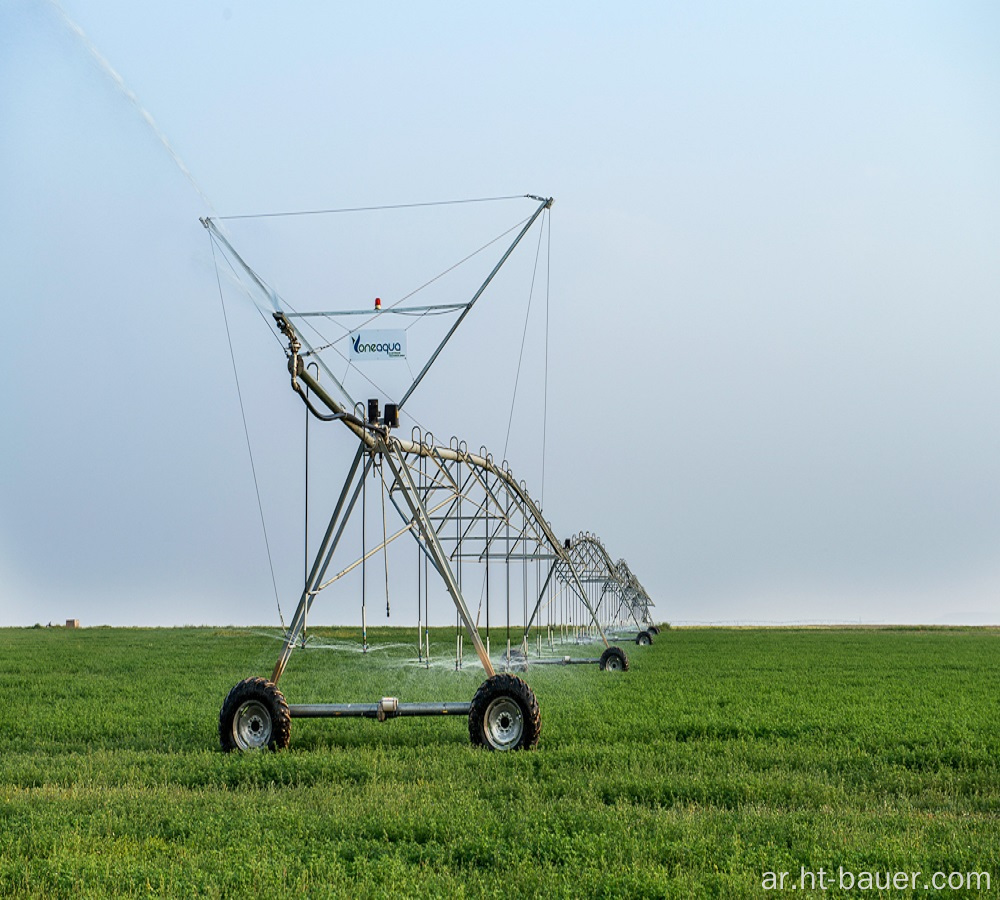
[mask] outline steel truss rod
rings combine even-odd
[[[492,677],[495,673],[494,669],[461,593],[459,586],[438,539],[437,534],[427,516],[427,511],[420,499],[402,451],[395,441],[391,441],[389,445],[381,441],[385,461],[393,472],[395,479],[406,486],[404,497],[419,528],[425,544],[432,554],[437,564],[438,569],[453,599],[482,665],[488,676]]]
[[[599,609],[606,593],[611,592],[619,598],[619,604],[612,616],[612,624],[623,625],[622,612],[626,613],[640,630],[653,622],[649,610],[653,604],[642,586],[631,572],[624,560],[614,563],[598,538],[588,533],[576,535],[569,543],[569,554],[576,564],[577,572],[582,572],[588,583],[602,584],[602,595],[597,605]],[[557,565],[554,571],[559,581],[567,581],[568,575]]]
[[[474,454],[455,446],[444,447],[398,438],[381,425],[361,424],[345,416],[343,423],[357,435],[369,452],[386,453],[391,451],[408,472],[405,457],[426,457],[436,465],[444,484],[450,484],[456,506],[465,485],[472,481],[457,482],[449,470],[449,464],[464,464],[475,470],[476,483],[488,490],[493,503],[505,512],[504,516],[490,515],[491,522],[502,520],[485,542],[482,556],[507,559],[513,550],[530,538],[539,550],[527,556],[548,559],[554,554],[565,564],[568,582],[588,612],[603,642],[608,646],[607,637],[593,610],[582,582],[576,572],[573,561],[524,487],[518,483],[509,469],[499,467],[487,456]],[[315,397],[336,415],[346,412],[302,364],[296,352],[297,344],[292,326],[278,314],[279,327],[290,337],[290,368],[294,380],[301,380]],[[427,527],[441,549],[442,557],[438,559],[430,544],[431,558],[442,577],[449,580],[440,563],[447,561],[440,534],[445,522],[438,529],[427,514],[414,483],[400,478],[395,466],[391,466],[396,476],[389,492],[391,497],[399,484],[412,516],[416,516],[412,506],[419,500]],[[511,522],[514,510],[520,517],[513,542],[506,541],[503,554],[490,551],[503,522]],[[478,502],[474,515],[478,519],[486,503]],[[482,472],[488,473],[492,484],[482,478]],[[457,550],[462,541],[454,537]],[[431,494],[435,488],[426,488],[425,493]]]
[[[243,270],[262,293],[266,296],[275,317],[280,322],[279,315],[283,320],[285,313],[280,311],[279,296],[246,262],[234,248],[213,218],[201,218],[200,221],[207,230],[212,238],[225,249],[227,255]],[[316,354],[316,360],[328,377],[337,387],[345,399],[353,406],[355,402],[339,379],[332,371],[323,358]],[[300,336],[298,338],[309,352],[314,352],[308,341]]]
[[[397,405],[402,409],[406,401],[413,393],[462,322],[525,235],[532,226],[543,210],[552,208],[553,198],[545,198],[540,200],[540,204],[464,309],[414,380]]]
[[[405,534],[414,532],[415,523],[410,521],[394,533],[375,545],[365,554],[315,588],[312,592],[315,596],[355,569],[365,561],[376,555]],[[405,520],[401,510],[397,506],[397,510]]]
[[[543,599],[545,596],[554,574],[559,564],[560,558],[556,557],[550,567],[540,591],[536,603],[529,619],[525,626],[525,634],[528,634],[541,607]]]
[[[406,315],[419,312],[438,311],[456,311],[467,307],[469,303],[449,303],[403,307],[389,306],[378,311],[377,316],[396,314]],[[350,310],[317,311],[301,312],[287,312],[288,318],[302,318],[319,317],[330,318],[340,316],[347,316],[362,315],[372,317],[373,309],[369,307],[364,309]]]
[[[620,560],[616,565],[619,579],[624,586],[622,593],[622,604],[627,605],[630,615],[640,629],[650,625],[654,624],[650,610],[653,604],[644,588],[632,572],[624,560]]]
[[[299,637],[316,594],[316,587],[324,576],[345,529],[347,522],[359,496],[363,482],[372,464],[371,457],[367,460],[353,493],[348,497],[355,480],[364,452],[364,444],[360,444],[356,453],[333,513],[305,584],[285,638],[285,645],[273,671],[271,681],[277,684]]]

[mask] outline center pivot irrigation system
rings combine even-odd
[[[228,258],[231,272],[257,300],[265,300],[275,330],[284,345],[292,388],[316,420],[341,423],[358,443],[293,614],[283,634],[283,646],[269,679],[253,676],[234,685],[221,707],[219,733],[223,750],[278,749],[289,745],[291,718],[358,717],[379,719],[419,716],[467,716],[471,743],[497,751],[535,747],[541,729],[540,709],[531,687],[515,673],[537,664],[597,663],[602,671],[628,670],[629,659],[617,644],[629,630],[638,645],[650,643],[654,632],[648,595],[623,560],[614,564],[598,538],[588,533],[560,542],[524,483],[516,479],[506,461],[497,464],[485,447],[473,454],[462,440],[439,445],[431,433],[414,426],[408,438],[398,435],[400,411],[511,254],[543,213],[551,208],[553,199],[526,195],[538,204],[468,302],[416,306],[399,302],[385,309],[376,301],[377,316],[454,314],[454,321],[396,403],[356,402],[319,353],[330,346],[313,346],[305,337],[308,316],[329,318],[372,315],[372,309],[315,313],[294,311],[238,254],[218,219],[202,218],[215,251]],[[391,696],[374,702],[288,704],[277,685],[303,635],[315,597],[406,534],[417,546],[418,654],[430,659],[428,580],[436,573],[454,604],[458,621],[456,668],[461,668],[465,638],[470,642],[487,677],[469,702],[404,703]],[[367,476],[381,482],[382,496],[399,515],[401,527],[390,535],[383,524],[382,540],[338,571],[330,569],[360,498],[363,512]],[[504,571],[493,576],[493,592],[507,608],[507,629],[501,656],[491,657],[489,622],[491,565]],[[481,634],[482,597],[475,615],[463,590],[463,565],[478,564],[485,573],[476,583],[486,596],[486,639]],[[598,658],[545,656],[558,639],[604,645]],[[523,632],[512,638],[510,623],[512,568],[523,593]],[[367,652],[367,623],[362,605],[362,641]],[[421,620],[420,587],[424,592],[426,617]]]

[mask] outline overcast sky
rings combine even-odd
[[[1000,8],[994,2],[553,4],[369,4],[65,1],[62,9],[44,0],[9,0],[0,6],[0,264],[4,284],[0,402],[0,626],[79,618],[86,624],[277,623],[277,614],[210,245],[198,216],[532,194],[555,197],[541,252],[551,240],[548,408],[544,465],[544,511],[560,535],[591,530],[630,565],[655,599],[657,618],[677,622],[1000,623]],[[410,405],[423,425],[502,454],[525,316],[530,324],[507,457],[540,496],[545,292],[529,283],[539,236],[534,234],[503,284],[478,306]],[[232,223],[232,237],[279,290],[324,291],[323,260],[357,261],[362,299],[410,283],[532,212],[528,200],[383,218]],[[303,408],[289,390],[282,355],[251,304],[227,306],[278,589],[286,615],[296,600],[302,568]],[[350,457],[350,445],[316,425],[314,527]],[[350,597],[317,612],[331,622],[357,620]],[[412,585],[394,570],[393,593],[405,598]],[[117,85],[93,51],[122,76]]]

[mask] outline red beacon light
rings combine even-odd
[[[379,297],[375,297],[375,310],[377,311],[381,311],[381,300]]]

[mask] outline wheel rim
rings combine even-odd
[[[524,721],[522,712],[519,705],[512,699],[508,697],[502,697],[496,699],[489,704],[485,716],[485,735],[490,745],[497,749],[508,749],[517,745],[521,739],[524,731]]]
[[[609,657],[606,663],[606,669],[612,671],[621,671],[623,667],[620,658],[616,655]]]
[[[651,644],[651,641],[649,637],[645,635],[639,637],[639,644],[645,646]]]
[[[238,709],[233,721],[233,734],[236,744],[243,750],[259,748],[267,746],[271,739],[273,727],[270,713],[266,706],[260,702],[255,700],[246,702]]]

